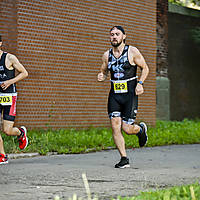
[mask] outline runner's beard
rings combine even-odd
[[[115,41],[118,43],[113,43],[113,41],[111,41],[111,45],[114,47],[116,47],[121,46],[119,45],[123,42],[121,41],[119,42]]]

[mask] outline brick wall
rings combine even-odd
[[[157,71],[157,76],[168,77],[168,0],[157,0],[157,66],[156,73]]]
[[[80,0],[76,1],[68,0],[52,0],[48,1],[42,0],[18,0],[16,3],[18,18],[17,16],[17,55],[19,59],[29,72],[29,78],[17,84],[19,94],[17,110],[17,124],[23,124],[30,128],[43,128],[47,127],[56,128],[100,126],[109,126],[109,121],[107,115],[107,100],[110,84],[108,79],[105,83],[97,83],[96,77],[100,67],[102,54],[110,47],[109,36],[109,30],[114,25],[122,25],[125,29],[127,33],[127,43],[138,47],[144,56],[150,68],[150,74],[145,84],[145,93],[140,97],[139,106],[138,120],[144,120],[150,125],[154,125],[156,118],[155,82],[156,72],[156,1],[139,0],[135,1],[128,0],[125,2],[117,0],[108,1],[102,0],[103,1]],[[1,1],[0,5],[3,6]]]
[[[0,3],[0,34],[1,34],[4,41],[3,44],[2,50],[4,50],[12,53],[16,53],[17,47],[17,13],[16,2],[12,0],[1,0]]]

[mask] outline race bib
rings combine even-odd
[[[10,94],[11,95],[5,94],[7,95],[0,94],[0,104],[3,105],[12,105],[12,95]]]
[[[115,81],[113,82],[114,86],[114,92],[117,93],[127,93],[128,92],[127,81],[123,81],[119,80],[121,81]]]

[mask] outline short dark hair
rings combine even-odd
[[[125,35],[125,32],[123,27],[121,26],[114,26],[110,29],[110,33],[114,28],[115,30],[115,28],[119,30]],[[126,39],[124,39],[123,41],[125,44]]]
[[[119,30],[124,34],[125,34],[124,28],[121,26],[114,26],[110,29],[110,33],[114,28],[115,30],[115,28]]]
[[[0,34],[0,42],[2,42],[2,39]]]

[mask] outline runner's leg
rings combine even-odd
[[[132,124],[127,124],[127,123],[123,121],[122,124],[122,128],[127,134],[132,135],[133,134],[134,135],[138,133],[140,131],[141,127],[140,126],[135,124],[131,125]]]
[[[3,140],[0,134],[0,153],[5,155],[4,147],[3,142]]]
[[[121,129],[122,122],[121,117],[114,117],[112,118],[111,119],[111,123],[113,134],[113,138],[119,152],[121,156],[122,157],[126,157],[125,142],[124,138],[122,134]]]
[[[16,127],[12,127],[14,126],[14,121],[3,120],[3,130],[6,135],[11,136],[18,136],[19,148],[22,150],[26,148],[28,144],[27,131],[25,127],[23,125],[20,129]]]
[[[20,136],[21,132],[17,127],[13,127],[14,125],[14,121],[3,120],[3,131],[6,135],[11,136]]]
[[[5,155],[4,145],[3,144],[3,140],[1,134],[0,135],[0,153]],[[1,115],[3,108],[0,104],[0,120],[2,120],[2,113]]]

